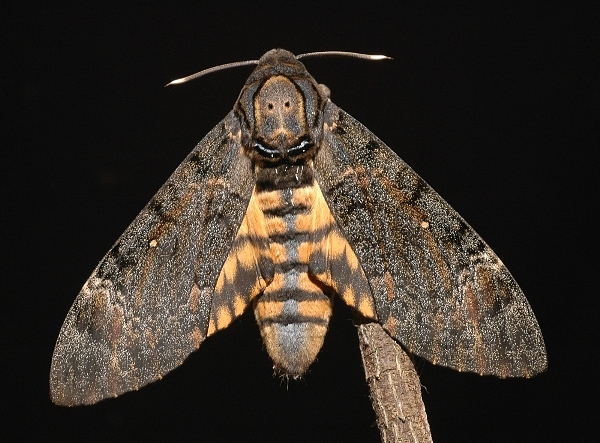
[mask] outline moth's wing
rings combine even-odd
[[[338,224],[357,255],[369,282],[380,322],[388,332],[410,351],[435,363],[459,370],[502,376],[530,376],[546,370],[547,358],[541,331],[526,298],[510,273],[494,253],[466,222],[404,162],[363,125],[329,102],[326,107],[323,144],[314,161],[317,179]]]
[[[332,288],[344,301],[348,305],[355,309],[365,320],[376,320],[375,308],[368,281],[357,257],[338,225],[329,208],[318,183],[316,183],[314,190],[312,228],[308,234],[307,248],[309,252],[308,271],[312,278],[318,281],[328,288]]]
[[[256,194],[253,193],[247,206],[244,217],[228,255],[222,267],[214,289],[211,312],[208,326],[207,337],[215,332],[228,326],[235,318],[241,314],[252,299],[264,291],[273,278],[274,272],[273,262],[270,258],[270,247],[264,214],[257,203]]]
[[[179,365],[206,338],[214,287],[244,215],[253,187],[253,178],[249,160],[241,150],[239,122],[231,113],[201,141],[131,224],[97,267],[78,295],[66,318],[57,341],[51,365],[50,386],[52,401],[64,405],[90,404],[140,387],[159,378]]]

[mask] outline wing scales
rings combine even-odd
[[[80,292],[66,318],[57,342],[52,362],[50,383],[52,400],[56,403],[67,405],[88,404],[138,388],[161,377],[181,363],[206,337],[213,289],[242,219],[252,190],[253,180],[250,164],[239,143],[239,123],[231,112],[197,146],[137,217],[97,267]]]
[[[460,370],[502,376],[530,376],[545,370],[547,364],[544,343],[535,317],[523,293],[502,262],[466,222],[406,164],[369,130],[330,102],[326,109],[324,143],[315,160],[315,171],[329,205],[341,229],[359,258],[369,281],[380,321],[388,332],[411,351],[433,362]]]

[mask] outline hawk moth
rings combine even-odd
[[[436,364],[460,370],[506,377],[529,377],[545,370],[548,363],[541,331],[525,296],[505,266],[474,230],[397,155],[365,127],[330,101],[328,88],[316,82],[295,55],[278,48],[263,55],[244,86],[232,111],[197,145],[100,262],[76,298],[59,333],[51,365],[50,388],[52,401],[62,405],[89,404],[145,386],[181,364],[208,336],[226,327],[251,304],[264,342],[278,372],[295,377],[304,374],[321,348],[332,311],[333,296],[339,296],[366,321],[376,321],[407,350]]]

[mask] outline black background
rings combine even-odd
[[[257,58],[276,46],[298,53],[326,50],[342,50],[391,55],[393,61],[377,62],[332,58],[305,60],[313,76],[330,87],[333,101],[376,133],[442,195],[489,243],[515,276],[530,301],[545,336],[549,357],[549,372],[529,380],[499,380],[417,363],[434,441],[578,441],[597,414],[598,381],[593,372],[598,353],[598,293],[595,285],[598,273],[595,183],[598,115],[600,88],[590,65],[598,62],[596,14],[576,6],[537,8],[502,2],[502,6],[439,4],[408,6],[373,3],[359,9],[327,3],[295,2],[289,5],[247,2],[213,6],[173,3],[161,5],[82,4],[63,7],[24,2],[16,10],[3,12],[2,144],[0,185],[1,224],[2,434],[19,441],[34,438],[74,440],[325,441],[379,441],[349,311],[337,303],[331,329],[320,356],[304,380],[287,384],[274,377],[251,312],[209,340],[180,367],[159,383],[91,407],[65,408],[54,406],[48,396],[48,373],[54,343],[69,306],[99,260],[190,150],[232,107],[252,66],[225,71],[176,87],[162,88],[169,81],[221,63]]]

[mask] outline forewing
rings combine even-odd
[[[138,388],[157,379],[179,365],[206,337],[214,287],[244,214],[252,189],[253,181],[249,159],[242,153],[238,120],[230,112],[196,147],[131,224],[97,267],[78,295],[66,318],[57,341],[52,361],[50,379],[51,397],[55,403],[65,405],[88,404]]]
[[[545,370],[547,361],[542,335],[534,315],[523,293],[502,262],[466,222],[404,162],[364,126],[333,104],[328,103],[325,112],[325,127],[323,144],[315,160],[315,171],[326,199],[341,229],[356,253],[368,279],[375,302],[378,318],[386,330],[410,351],[435,363],[459,370],[502,376],[530,376]]]

